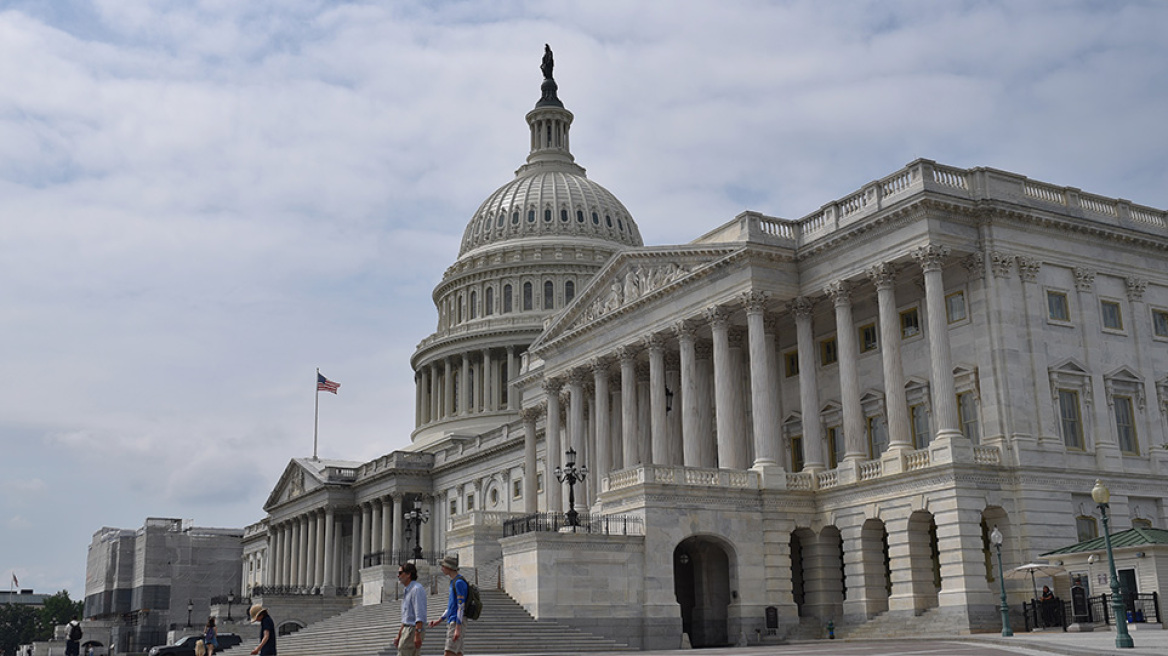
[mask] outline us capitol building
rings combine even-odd
[[[963,633],[999,628],[998,574],[988,534],[999,527],[1007,569],[1101,531],[1090,492],[1097,477],[1111,486],[1113,529],[1168,525],[1168,223],[1166,212],[989,168],[958,169],[922,158],[796,220],[746,211],[687,244],[646,246],[631,212],[575,162],[569,144],[574,116],[559,99],[549,50],[539,102],[526,116],[530,154],[511,180],[489,195],[467,223],[458,256],[433,291],[438,327],[415,349],[416,423],[411,446],[367,462],[298,458],[291,461],[264,506],[266,518],[244,530],[243,592],[272,596],[293,591],[344,599],[346,604],[377,603],[391,592],[396,564],[420,547],[426,561],[457,554],[465,570],[497,574],[504,590],[538,619],[551,619],[646,649],[677,648],[684,632],[694,646],[734,643],[741,635],[797,635],[801,627],[928,615],[930,630]],[[1030,598],[1030,583],[1009,581],[1011,605]],[[584,480],[569,488],[556,478],[571,468],[588,467]],[[570,494],[582,526],[565,527]],[[405,520],[410,512],[429,516],[425,524]]]

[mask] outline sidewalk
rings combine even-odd
[[[1134,643],[1134,648],[1117,649],[1115,645],[1116,632],[1109,630],[1096,630],[1088,633],[1052,632],[1017,633],[1011,637],[1003,637],[999,634],[978,634],[960,637],[963,642],[984,642],[1002,646],[1017,646],[1071,656],[1109,656],[1116,655],[1139,656],[1168,656],[1168,631],[1157,629],[1132,630],[1129,625],[1129,631]]]

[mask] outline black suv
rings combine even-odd
[[[148,652],[149,656],[194,656],[196,642],[202,639],[202,635],[184,636],[173,645],[157,646],[151,648]],[[221,633],[216,636],[219,646],[216,651],[217,652],[239,645],[242,641],[241,637],[233,633]]]

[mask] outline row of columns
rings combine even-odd
[[[514,409],[515,395],[508,393],[507,384],[517,371],[516,346],[507,346],[505,357],[497,357],[489,347],[479,352],[448,356],[421,366],[415,374],[416,396],[416,427],[437,421],[480,413]]]
[[[667,358],[665,336],[656,333],[590,362],[592,393],[587,395],[588,369],[579,367],[562,378],[545,379],[547,452],[545,477],[550,481],[568,445],[561,444],[561,390],[567,386],[566,436],[578,454],[595,454],[587,463],[598,480],[613,470],[644,463],[739,469],[780,466],[779,375],[776,322],[767,316],[770,295],[752,290],[739,298],[747,316],[746,336],[731,326],[729,309],[723,306],[709,307],[701,316],[682,319],[673,327],[680,358]],[[944,298],[942,263],[949,253],[948,246],[927,245],[911,253],[923,272],[936,440],[961,439]],[[895,294],[895,265],[884,262],[865,272],[876,286],[890,451],[913,449],[900,348],[900,319]],[[852,318],[851,282],[843,280],[829,284],[824,291],[834,306],[845,461],[867,460],[865,413],[862,406],[858,371],[859,345]],[[817,352],[810,297],[797,297],[784,306],[794,316],[800,366],[799,384],[805,471],[825,470],[824,433],[818,419],[821,409],[816,371]],[[534,472],[537,408],[524,411],[527,471]],[[672,430],[666,407],[668,393],[680,398],[680,420]],[[563,502],[557,485],[548,485],[548,508],[560,508]],[[706,348],[695,336],[702,321],[709,325],[711,340]],[[619,377],[610,380],[610,363],[619,362]],[[528,511],[533,512],[534,494],[526,492]],[[748,393],[751,405],[749,425],[744,401]],[[647,367],[637,359],[647,352]]]
[[[334,507],[313,510],[269,526],[268,547],[264,584],[282,587],[308,587],[333,588],[342,584],[345,566],[350,570],[349,583],[357,581],[366,556],[377,553],[400,554],[409,547],[402,542],[405,523],[404,493],[396,493],[362,503],[351,510],[339,512]],[[350,553],[344,554],[342,548],[345,524],[350,526]],[[424,550],[429,549],[429,536],[423,530],[422,545]],[[422,496],[423,503],[429,503],[428,497]]]

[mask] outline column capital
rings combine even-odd
[[[713,350],[713,346],[711,342],[706,340],[695,340],[695,356],[697,360],[709,360],[712,356]]]
[[[630,344],[619,347],[615,350],[615,355],[622,363],[628,361],[636,361],[638,355],[641,350],[636,345]]]
[[[569,386],[582,386],[587,379],[587,371],[582,367],[578,367],[568,371],[567,380]]]
[[[693,341],[696,337],[696,328],[693,322],[689,320],[680,320],[674,324],[672,328],[679,341],[684,340],[688,340]]]
[[[521,420],[526,423],[534,424],[539,417],[543,415],[544,411],[542,406],[530,406],[520,409],[519,414]]]
[[[542,387],[546,394],[550,396],[558,395],[563,386],[563,381],[557,378],[545,378],[542,383]]]
[[[810,298],[806,296],[799,296],[788,302],[786,306],[789,312],[795,315],[796,318],[809,318],[812,314],[814,305],[814,301]]]
[[[1041,263],[1039,260],[1025,256],[1017,256],[1015,259],[1017,264],[1020,278],[1024,282],[1036,282],[1039,271],[1041,267]]]
[[[894,264],[889,262],[885,262],[873,266],[866,271],[869,278],[873,283],[878,291],[884,289],[890,289],[895,285],[896,277],[899,268]]]
[[[666,369],[666,371],[679,371],[681,359],[679,352],[670,350],[665,353],[664,361]]]
[[[594,376],[597,375],[607,374],[609,371],[611,363],[611,359],[605,355],[591,359],[588,363],[588,368],[593,372]]]
[[[761,314],[765,313],[767,303],[770,297],[769,293],[757,290],[752,290],[741,293],[740,298],[746,309],[747,315]]]
[[[1008,278],[1010,274],[1016,259],[1014,255],[998,251],[989,251],[987,254],[990,260],[991,267],[995,277],[1002,278]]]
[[[727,309],[721,306],[711,306],[704,311],[704,315],[707,321],[715,328],[726,328],[729,324],[729,313]]]
[[[645,349],[652,353],[659,352],[663,352],[665,347],[665,340],[663,336],[657,333],[653,333],[642,338],[641,342]]]
[[[1096,271],[1083,267],[1074,267],[1075,284],[1077,291],[1090,293],[1093,289],[1096,276]]]
[[[1132,302],[1141,302],[1148,283],[1148,280],[1130,276],[1126,278],[1126,288],[1128,300]]]
[[[728,340],[730,348],[741,348],[746,338],[746,332],[740,329],[732,329],[728,331]]]
[[[769,314],[764,314],[764,334],[774,336],[778,334],[779,330],[778,331],[779,317]]]
[[[831,299],[835,307],[850,305],[851,284],[845,280],[838,280],[827,284],[823,290]]]
[[[942,266],[943,260],[949,256],[951,250],[948,246],[936,244],[927,244],[913,250],[912,255],[922,269],[926,272],[941,270]]]
[[[966,269],[970,279],[984,279],[985,275],[985,255],[980,251],[975,251],[963,260],[963,265]]]

